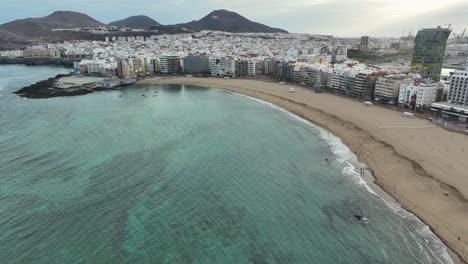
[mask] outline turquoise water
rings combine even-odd
[[[444,248],[424,226],[412,216],[371,193],[351,166],[352,155],[336,138],[277,108],[245,97],[217,90],[191,86],[163,85],[134,86],[122,91],[96,93],[83,96],[33,100],[22,99],[10,93],[23,86],[65,71],[63,68],[14,66],[0,66],[0,258],[3,263],[325,263],[449,263]],[[368,218],[360,221],[355,218],[356,214]]]

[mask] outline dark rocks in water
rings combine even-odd
[[[66,74],[60,74],[56,76],[45,80],[44,80],[23,88],[13,93],[15,93],[22,97],[29,98],[48,98],[62,96],[68,96],[89,93],[91,91],[83,90],[78,90],[73,92],[69,92],[57,90],[50,89],[59,78],[70,76]]]
[[[93,92],[93,90],[85,89],[81,89],[77,90],[69,91],[54,89],[50,89],[55,83],[59,78],[70,76],[70,74],[60,74],[56,76],[45,80],[44,80],[23,88],[19,90],[14,92],[14,93],[19,95],[21,97],[33,99],[48,98],[66,96],[70,96],[83,95],[88,94]]]

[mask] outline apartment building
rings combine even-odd
[[[409,76],[403,75],[390,75],[388,76],[383,76],[379,77],[376,81],[375,90],[375,99],[381,102],[398,103],[400,87],[403,84],[409,84],[413,83],[413,79]]]
[[[350,71],[346,69],[336,69],[332,71],[331,80],[331,84],[330,88],[331,88],[335,91],[344,94],[351,95],[352,90],[354,86],[355,79],[357,74],[358,73],[354,71]]]
[[[401,106],[408,106],[412,108],[425,108],[429,107],[436,102],[437,93],[439,89],[444,89],[439,83],[422,83],[418,85],[412,84],[403,84],[400,86],[399,101],[398,101]]]
[[[240,77],[247,76],[249,72],[248,65],[249,67],[249,64],[247,60],[242,59],[240,60],[235,60],[234,63],[234,76],[236,77]]]
[[[209,57],[200,55],[191,55],[184,57],[183,62],[183,64],[184,72],[188,74],[206,74],[210,72],[209,65]]]
[[[449,103],[456,104],[463,106],[468,106],[468,60],[466,64],[462,68],[458,70],[451,76],[450,87],[447,100],[448,99]]]
[[[354,97],[366,99],[364,100],[372,100],[374,96],[374,91],[377,78],[378,77],[374,75],[373,76],[371,72],[360,72],[355,75],[355,76],[353,85],[351,89],[350,95]]]
[[[439,85],[439,83],[420,83],[418,91],[417,89],[416,98],[416,107],[419,108],[426,108],[431,106],[431,104],[436,102],[437,93],[438,89],[444,88]]]
[[[235,68],[235,61],[230,57],[222,57],[218,58],[211,58],[210,61],[210,67],[211,75],[214,76],[221,76],[232,77],[234,76]]]

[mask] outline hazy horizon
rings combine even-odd
[[[304,33],[334,35],[340,37],[357,37],[363,35],[369,35],[375,37],[400,37],[403,33],[407,35],[410,29],[414,35],[419,28],[442,26],[452,23],[453,33],[460,34],[468,25],[468,3],[464,0],[411,0],[407,1],[399,0],[395,1],[377,0],[300,0],[290,3],[278,0],[240,0],[227,2],[218,0],[175,0],[170,3],[157,0],[150,3],[144,0],[134,0],[131,6],[126,2],[120,0],[95,2],[90,0],[83,0],[79,2],[48,0],[19,0],[15,2],[5,3],[0,11],[0,25],[18,19],[47,16],[55,11],[62,10],[84,13],[103,23],[108,23],[136,15],[147,15],[162,24],[170,24],[183,23],[199,19],[214,10],[225,9],[236,12],[253,21],[287,30],[292,33]],[[29,6],[34,3],[34,8],[25,10],[23,6]]]

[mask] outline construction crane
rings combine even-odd
[[[461,39],[463,39],[466,31],[466,27],[463,31],[463,33],[461,35]]]

